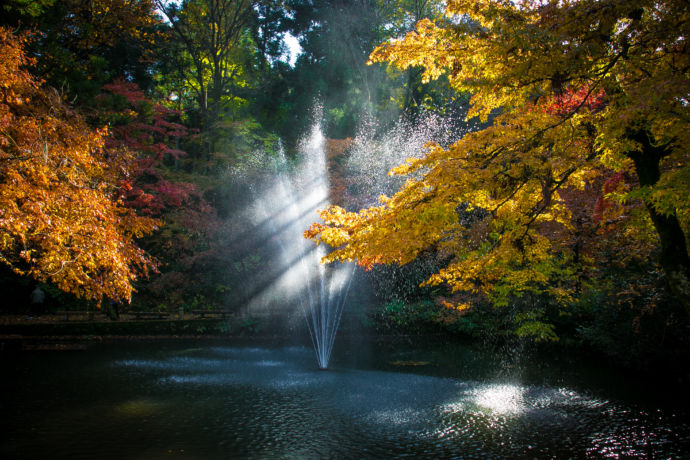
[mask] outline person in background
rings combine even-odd
[[[36,288],[31,292],[30,297],[30,303],[29,318],[35,316],[40,319],[40,315],[45,298],[45,294],[43,290],[37,285]]]

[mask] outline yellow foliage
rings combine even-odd
[[[484,292],[498,304],[526,290],[548,291],[564,302],[570,299],[572,272],[566,267],[573,256],[568,237],[574,227],[572,212],[578,203],[563,199],[563,190],[585,190],[606,171],[621,171],[634,177],[633,155],[646,149],[631,133],[643,131],[665,152],[661,180],[643,197],[648,206],[665,215],[689,216],[690,177],[687,148],[690,143],[688,85],[690,78],[690,11],[682,0],[589,0],[557,1],[448,0],[445,21],[422,20],[404,39],[392,40],[377,47],[370,56],[370,62],[388,62],[401,69],[422,66],[426,82],[445,74],[454,90],[472,94],[468,118],[493,119],[490,127],[466,135],[447,149],[430,143],[425,157],[409,160],[389,172],[394,175],[423,174],[416,180],[410,179],[393,197],[381,200],[381,205],[352,214],[334,206],[320,213],[325,225],[313,226],[307,236],[335,247],[324,261],[355,260],[368,268],[375,263],[407,263],[427,248],[435,248],[451,256],[449,265],[429,278],[427,285],[447,283],[456,291]]]

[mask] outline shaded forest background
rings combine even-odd
[[[383,64],[366,65],[371,51],[383,41],[404,36],[422,18],[440,19],[443,3],[435,0],[188,0],[177,2],[150,0],[36,0],[4,1],[0,24],[16,37],[25,39],[26,69],[82,117],[93,130],[108,126],[106,147],[134,152],[134,164],[121,186],[124,203],[138,215],[157,219],[160,229],[136,241],[158,263],[157,273],[137,279],[131,303],[118,302],[119,311],[169,311],[207,309],[241,309],[250,299],[246,286],[263,271],[271,258],[262,251],[242,213],[253,190],[271,170],[270,159],[282,149],[295,160],[300,139],[307,134],[316,117],[323,117],[334,193],[345,207],[375,201],[345,168],[352,143],[363,126],[373,126],[374,137],[391,129],[402,118],[413,124],[431,114],[453,120],[458,131],[473,129],[464,120],[470,95],[453,92],[444,78],[423,83],[421,67],[400,70]],[[458,297],[444,287],[420,287],[421,283],[446,263],[442,254],[430,249],[408,265],[377,266],[362,276],[375,292],[370,305],[353,306],[367,325],[385,331],[424,333],[442,332],[485,339],[520,337],[526,340],[580,344],[628,361],[672,360],[688,351],[688,317],[670,292],[658,260],[658,242],[648,224],[635,224],[635,236],[623,230],[643,219],[640,204],[631,203],[610,219],[603,219],[603,196],[623,178],[599,180],[576,198],[572,211],[577,217],[576,244],[584,256],[597,259],[593,269],[574,263],[581,285],[567,306],[548,293],[517,296],[505,307],[479,296],[472,299],[472,309],[460,311],[446,306]],[[6,313],[28,313],[36,279],[19,276],[3,264],[0,275]],[[48,281],[38,284],[47,295],[42,307],[45,312],[66,309],[82,310],[97,304],[107,310],[114,307],[110,300],[82,300]],[[302,50],[291,64],[285,34],[297,37]]]

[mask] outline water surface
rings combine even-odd
[[[363,347],[358,355],[343,344],[331,370],[319,371],[311,349],[300,346],[250,346],[223,342],[189,343],[104,345],[84,352],[34,352],[3,359],[1,458],[114,458],[152,459],[176,456],[190,458],[462,458],[677,457],[690,450],[690,427],[685,410],[653,397],[637,402],[635,392],[615,390],[625,382],[601,383],[567,367],[550,366],[548,372],[515,371],[519,366],[501,356],[491,358],[471,348],[441,346],[424,348],[400,346]]]

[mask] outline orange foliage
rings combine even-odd
[[[26,37],[18,37],[0,27],[0,260],[19,274],[31,276],[43,282],[52,282],[63,290],[84,298],[99,299],[105,296],[118,301],[129,301],[133,290],[132,283],[139,274],[145,274],[155,265],[133,239],[153,231],[158,223],[154,219],[138,217],[134,211],[123,206],[117,183],[127,172],[133,160],[131,153],[125,150],[107,151],[104,147],[107,130],[92,130],[79,115],[67,107],[55,91],[45,87],[22,67],[28,62],[22,50]]]

